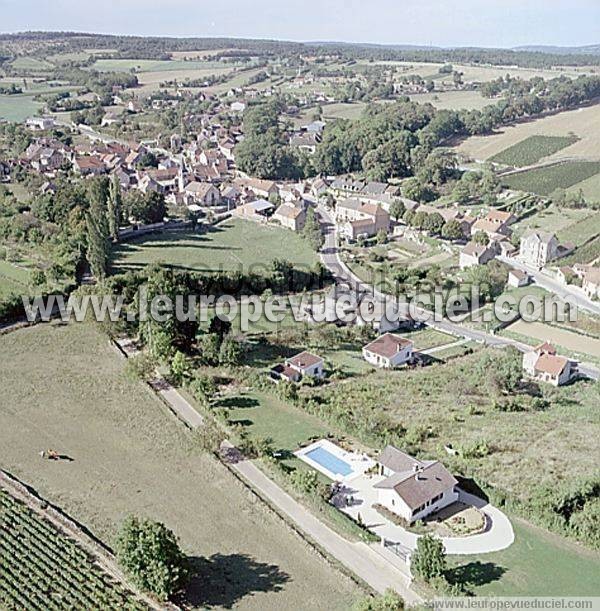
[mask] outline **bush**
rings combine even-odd
[[[132,380],[141,380],[146,381],[152,379],[154,376],[156,368],[156,360],[149,354],[145,353],[141,353],[128,358],[125,368],[125,375]]]
[[[291,473],[290,480],[293,486],[302,493],[311,494],[317,490],[318,484],[318,477],[316,471],[300,469],[297,469]]]

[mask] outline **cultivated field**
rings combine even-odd
[[[573,144],[578,140],[577,137],[537,136],[530,136],[524,140],[506,149],[500,153],[490,158],[490,161],[517,167],[525,167],[534,164],[542,159],[559,151]]]
[[[133,242],[120,244],[115,252],[113,265],[115,269],[133,269],[159,262],[172,267],[207,272],[232,271],[255,271],[259,273],[269,268],[274,259],[285,259],[298,266],[312,267],[317,261],[317,257],[306,241],[290,231],[274,227],[266,227],[250,221],[231,219],[219,225],[207,233],[175,232],[153,235]]]
[[[219,462],[199,449],[193,435],[186,430],[144,384],[129,381],[123,376],[124,362],[109,345],[107,338],[86,324],[38,326],[0,337],[1,380],[5,400],[0,403],[0,464],[91,529],[106,542],[111,543],[124,516],[134,512],[163,522],[176,532],[199,573],[186,594],[190,606],[270,610],[285,607],[308,609],[347,609],[359,593],[351,582],[329,566],[264,506],[256,501]],[[50,448],[68,456],[73,460],[57,462],[41,459],[38,451]]]
[[[595,175],[600,173],[600,162],[584,161],[570,161],[551,166],[535,168],[522,172],[501,177],[501,181],[503,185],[512,189],[530,192],[538,195],[547,196],[558,188],[567,189]]]
[[[72,540],[60,532],[36,513],[4,491],[0,489],[0,605],[8,609],[66,609],[84,608],[88,609],[113,608],[125,609],[129,611],[141,611],[147,607],[137,602],[133,594],[115,582],[94,563],[92,558]]]
[[[466,140],[457,147],[458,152],[476,159],[487,160],[503,151],[509,147],[522,141],[530,136],[541,135],[567,137],[572,134],[578,136],[580,140],[550,156],[549,160],[565,157],[600,160],[600,149],[597,144],[600,137],[600,103],[589,107],[577,109],[499,129],[497,133],[487,136],[474,136]]]
[[[520,220],[510,227],[514,234],[519,237],[530,230],[540,230],[558,234],[567,234],[572,233],[570,228],[584,226],[587,219],[595,219],[597,215],[589,210],[581,209],[562,208],[552,205],[544,209]]]
[[[577,193],[581,190],[586,201],[596,203],[600,203],[600,174],[596,174],[588,179],[576,184],[567,191]]]

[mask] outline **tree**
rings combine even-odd
[[[138,587],[153,594],[163,601],[171,597],[178,589],[182,587],[188,574],[186,558],[180,548],[175,534],[160,523],[130,515],[122,525],[116,541],[116,555],[119,565]]]
[[[461,239],[464,235],[461,225],[459,221],[455,219],[451,219],[445,223],[442,228],[441,234],[443,238],[451,240],[457,240]]]
[[[119,226],[121,217],[122,201],[121,186],[118,178],[115,174],[110,182],[108,200],[108,208],[107,212],[109,229],[109,233],[114,241],[118,241],[119,235]]]
[[[221,339],[217,333],[208,333],[201,336],[198,340],[198,348],[200,353],[200,357],[203,363],[207,365],[214,365],[218,364],[221,344]]]
[[[387,242],[388,236],[386,230],[382,228],[378,232],[376,236],[377,245],[378,244],[384,244]]]
[[[468,183],[462,180],[457,183],[452,192],[452,197],[457,203],[461,204],[465,204],[470,200],[471,196],[471,190]]]
[[[404,202],[400,200],[394,200],[391,205],[389,212],[391,217],[397,221],[402,218],[406,210]]]
[[[223,339],[220,346],[218,360],[221,365],[235,366],[239,364],[242,353],[242,348],[240,343],[236,338],[231,335],[227,335]]]
[[[489,242],[489,238],[487,234],[483,231],[477,231],[472,238],[472,241],[477,244],[483,246],[488,246]]]
[[[108,240],[109,232],[107,218],[108,181],[104,178],[93,180],[90,184],[88,193],[90,201],[88,212],[86,213],[87,245],[87,258],[93,275],[99,280],[105,277],[107,269],[109,254],[109,245]]]
[[[429,534],[418,537],[416,550],[413,554],[411,560],[411,569],[414,573],[428,583],[432,578],[442,576],[446,568],[446,556],[444,546],[441,540]]]
[[[217,387],[212,376],[199,373],[196,373],[189,386],[190,390],[195,398],[199,401],[205,404],[208,404],[214,396],[217,390]]]
[[[311,206],[307,211],[305,224],[301,232],[301,234],[311,245],[314,250],[317,251],[322,247],[324,240],[320,225],[316,217],[314,209]]]
[[[444,219],[439,212],[433,212],[426,217],[424,224],[424,229],[429,232],[433,235],[440,235],[443,227],[445,223]]]
[[[301,469],[297,469],[289,476],[293,486],[300,491],[306,494],[310,494],[316,491],[318,484],[318,477],[316,471]]]
[[[164,195],[153,191],[144,194],[136,188],[127,193],[124,203],[124,207],[128,215],[140,223],[149,224],[163,221],[167,211],[165,202]]]

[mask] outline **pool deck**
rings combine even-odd
[[[323,474],[334,481],[343,482],[349,482],[361,476],[376,464],[372,459],[365,455],[346,451],[339,446],[328,440],[323,439],[293,453],[300,459],[316,470]],[[336,459],[348,465],[352,472],[345,475],[333,472],[324,465],[308,455],[318,449],[320,449],[330,454]]]

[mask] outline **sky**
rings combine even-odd
[[[600,43],[600,0],[0,0],[0,33],[30,30],[54,30],[141,35],[216,37],[220,36],[308,41],[338,41],[445,46],[509,47],[536,44],[574,46]]]

